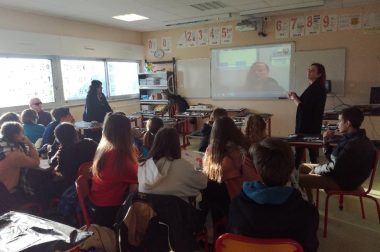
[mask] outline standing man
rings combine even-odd
[[[49,112],[45,112],[42,108],[42,103],[40,99],[36,97],[35,97],[30,100],[29,105],[30,108],[37,112],[38,116],[37,124],[41,124],[45,126],[46,126],[52,121],[52,117],[50,113]]]

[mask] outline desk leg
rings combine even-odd
[[[268,128],[268,135],[270,138],[271,134],[271,117],[269,117],[268,120],[267,124]]]

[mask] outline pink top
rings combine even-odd
[[[138,168],[138,164],[133,162],[126,156],[126,166],[124,170],[120,173],[116,170],[116,164],[118,160],[116,160],[116,155],[115,151],[111,151],[106,154],[106,158],[104,167],[102,171],[100,172],[99,177],[93,175],[92,181],[92,185],[90,197],[92,202],[97,206],[117,206],[121,205],[124,200],[130,184],[138,184],[137,173]]]

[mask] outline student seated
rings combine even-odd
[[[70,112],[69,108],[65,107],[59,107],[61,108],[57,108],[52,111],[52,114],[55,120],[49,123],[47,126],[43,135],[43,143],[41,144],[47,144],[52,145],[55,139],[54,132],[55,129],[60,123],[65,122],[74,123],[75,119],[74,118]]]
[[[266,128],[266,123],[263,118],[259,115],[251,115],[246,119],[245,134],[245,135],[249,140],[251,144],[254,144],[259,142],[267,137]]]
[[[306,252],[317,251],[318,245],[317,233],[319,220],[318,210],[313,205],[302,199],[300,192],[294,188],[285,186],[294,168],[294,158],[293,153],[290,147],[287,143],[277,139],[267,138],[256,145],[253,149],[252,157],[256,168],[263,181],[244,182],[243,187],[243,191],[235,198],[231,202],[227,228],[228,232],[246,236],[251,236],[257,238],[282,238],[295,240],[300,243]]]
[[[78,169],[80,165],[86,162],[93,161],[94,157],[98,144],[94,141],[90,139],[86,139],[80,140],[77,132],[75,128],[72,124],[68,123],[62,123],[56,127],[54,133],[57,140],[59,144],[59,148],[55,155],[52,159],[52,166],[55,167],[55,171],[62,175],[63,186],[63,190],[67,189],[69,186],[74,185],[78,173]]]
[[[16,122],[21,123],[19,116],[19,115],[13,112],[7,112],[3,114],[0,118],[0,127],[6,122]]]
[[[47,126],[52,120],[52,115],[48,112],[44,111],[43,108],[41,100],[37,97],[35,97],[30,99],[29,104],[30,109],[31,109],[37,112],[38,114],[38,119],[37,124],[42,124],[43,126]]]
[[[138,164],[137,159],[137,153],[132,144],[131,124],[129,119],[125,116],[115,113],[116,114],[108,113],[104,121],[102,137],[96,152],[92,168],[93,177],[90,197],[94,207],[94,211],[93,222],[102,226],[112,227],[114,223],[116,215],[127,194],[131,192],[137,191],[138,184],[137,175]]]
[[[343,110],[339,116],[338,128],[343,137],[334,150],[329,143],[334,134],[331,130],[323,133],[323,141],[325,148],[325,154],[328,162],[320,165],[316,164],[302,164],[300,167],[300,175],[299,182],[300,186],[305,188],[307,192],[309,200],[312,201],[312,197],[311,188],[319,188],[329,190],[355,190],[369,177],[374,160],[375,151],[375,147],[368,138],[364,129],[359,129],[364,119],[363,113],[357,107],[351,107]]]
[[[209,146],[208,146],[203,159],[203,171],[209,179],[207,187],[202,194],[202,201],[200,204],[204,217],[210,212],[214,224],[218,223],[218,228],[214,230],[214,236],[215,238],[225,232],[225,228],[226,220],[228,215],[230,200],[239,194],[242,188],[243,181],[251,181],[260,180],[248,154],[249,143],[240,130],[236,126],[233,120],[228,117],[223,117],[216,120],[213,124]]]
[[[228,117],[223,117],[216,120],[212,128],[211,135],[210,144],[207,149],[203,161],[203,170],[210,180],[220,183],[225,182],[230,198],[234,197],[241,191],[242,181],[249,181],[258,180],[259,178],[251,162],[246,162],[251,159],[247,154],[250,145],[248,141],[242,133],[236,126],[233,120]]]
[[[225,109],[221,108],[215,108],[211,114],[210,116],[210,120],[202,126],[201,133],[202,137],[198,151],[203,152],[205,152],[209,143],[212,126],[214,121],[219,118],[228,116],[228,112]]]
[[[34,168],[38,167],[40,162],[37,150],[35,148],[33,143],[23,134],[23,130],[21,124],[16,122],[7,122],[2,125],[1,129],[0,150],[0,181],[11,194],[17,191],[17,186],[19,182],[20,172],[21,168]]]
[[[37,124],[38,116],[37,112],[31,109],[25,109],[21,114],[21,120],[23,124],[23,128],[25,136],[33,143],[37,143],[35,142],[44,135],[45,128],[42,124]]]
[[[150,150],[152,145],[155,138],[156,133],[163,127],[164,127],[164,124],[161,118],[155,117],[148,119],[146,126],[147,131],[144,133],[143,140],[143,145],[141,153],[144,158],[148,156]]]
[[[139,192],[152,194],[169,195],[180,197],[187,201],[188,201],[188,197],[199,195],[201,189],[204,189],[207,185],[207,177],[200,171],[195,170],[195,167],[189,162],[181,158],[181,150],[179,136],[176,129],[172,128],[162,128],[156,135],[148,157],[141,162],[138,171]]]

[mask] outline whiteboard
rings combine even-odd
[[[211,87],[210,74],[210,58],[202,58],[198,59],[177,60],[177,83],[178,93],[182,96],[188,98],[210,98],[211,94],[210,87]]]
[[[306,89],[309,84],[307,78],[307,70],[310,65],[315,62],[323,64],[325,68],[326,72],[326,79],[331,80],[332,86],[332,93],[340,96],[344,96],[345,70],[345,63],[346,49],[343,48],[339,49],[314,50],[310,51],[297,51],[295,54],[295,90],[299,96]]]

